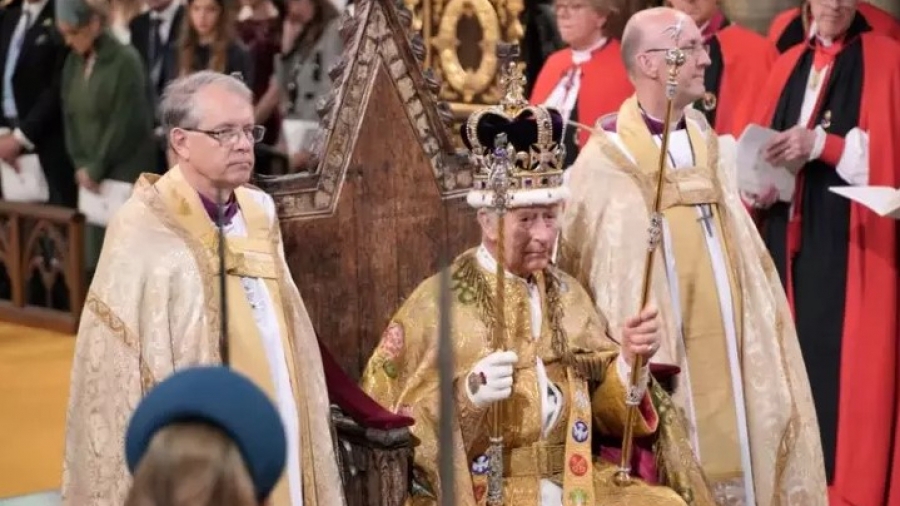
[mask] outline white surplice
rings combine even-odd
[[[241,282],[244,292],[251,307],[263,344],[271,373],[277,399],[277,405],[286,433],[288,449],[287,456],[287,470],[291,506],[303,506],[303,495],[300,450],[300,431],[298,409],[290,380],[287,359],[278,323],[277,311],[282,309],[276,307],[264,282],[258,278],[242,277]],[[227,236],[243,237],[247,235],[246,225],[240,210],[226,227],[224,231]],[[266,209],[269,219],[275,219],[275,209],[271,200],[263,193],[253,195],[255,201]]]

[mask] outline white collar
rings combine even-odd
[[[476,258],[482,268],[495,275],[497,268],[497,261],[483,244],[479,246],[476,252]],[[534,284],[529,282],[529,281],[506,270],[505,269],[507,279],[512,279],[520,281],[529,286]]]
[[[46,5],[48,4],[49,0],[40,0],[37,2],[30,2],[26,1],[22,3],[22,11],[23,13],[27,11],[30,15],[30,19],[29,22],[33,25],[35,21],[43,10]]]
[[[689,104],[685,109],[681,118],[681,119],[673,121],[670,126],[671,128],[671,132],[677,131],[677,126],[683,118],[686,126],[688,120],[687,115],[687,109],[693,106]],[[651,120],[659,124],[664,124],[664,120],[657,118],[652,115],[641,109],[642,114]]]
[[[150,17],[153,21],[153,19],[158,20],[164,23],[173,21],[177,11],[181,6],[181,0],[173,0],[168,6],[161,11],[150,11]]]
[[[572,59],[574,64],[578,65],[589,62],[594,52],[602,48],[607,43],[608,39],[601,36],[597,41],[586,49],[582,50],[578,50],[572,49]]]
[[[248,5],[244,5],[239,12],[237,18],[238,21],[245,21],[253,18],[254,12],[253,7]],[[266,2],[266,13],[269,18],[277,18],[279,14],[276,7],[270,2]]]
[[[817,27],[815,20],[813,20],[810,25],[810,29],[809,33],[808,40],[814,38],[818,40],[824,47],[830,47],[834,43],[833,39],[826,38],[818,34]]]

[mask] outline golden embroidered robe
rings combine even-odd
[[[543,314],[540,331],[533,333],[528,288],[524,280],[508,276],[505,290],[508,337],[506,348],[518,354],[512,395],[503,405],[504,469],[504,498],[507,505],[542,506],[542,479],[561,485],[564,505],[710,505],[715,504],[694,460],[685,431],[673,419],[675,408],[657,386],[645,395],[635,433],[636,437],[659,433],[657,453],[661,458],[665,487],[636,482],[632,487],[618,488],[610,481],[617,465],[592,457],[590,444],[593,428],[603,435],[621,437],[625,411],[625,390],[614,365],[618,348],[605,337],[605,323],[594,309],[586,292],[574,279],[554,269],[535,274]],[[415,483],[410,505],[435,504],[441,490],[438,474],[438,407],[439,388],[436,365],[439,310],[437,304],[440,287],[439,275],[421,283],[393,318],[363,373],[362,387],[385,407],[416,419],[411,431],[422,442],[415,450]],[[464,390],[467,375],[477,361],[492,352],[489,339],[496,275],[479,263],[473,250],[461,255],[451,267],[453,308],[451,325],[457,398],[454,445],[456,506],[485,505],[488,469],[487,410],[474,407]],[[557,422],[546,428],[542,419],[541,392],[542,375],[560,390],[562,401]],[[589,380],[561,361],[561,339],[566,340],[565,348],[593,367]]]
[[[673,132],[662,194],[663,237],[652,267],[651,298],[660,309],[665,325],[662,347],[653,361],[681,366],[673,398],[689,422],[693,446],[722,506],[772,506],[780,504],[827,505],[822,453],[810,389],[786,297],[773,263],[738,195],[733,138],[719,139],[699,112],[687,108],[686,130],[680,131],[683,153],[676,153]],[[613,132],[596,131],[567,176],[571,195],[563,214],[559,264],[589,288],[598,310],[607,316],[614,329],[637,310],[640,299],[660,148],[643,119],[635,96],[621,105]],[[675,161],[689,159],[686,167]]]
[[[146,392],[178,368],[219,362],[220,313],[218,232],[195,191],[185,181],[180,169],[176,166],[163,176],[144,174],[136,185],[133,194],[110,223],[96,273],[86,299],[77,338],[68,411],[62,494],[64,504],[75,506],[103,506],[124,503],[131,481],[124,460],[124,437],[131,413]],[[313,329],[301,297],[288,272],[273,201],[258,189],[243,186],[235,191],[246,233],[243,237],[226,237],[228,335],[232,367],[252,379],[278,403],[272,370],[256,315],[242,283],[248,279],[261,280],[271,299],[278,331],[269,336],[280,336],[292,391],[297,410],[303,506],[331,506],[345,503],[332,440],[329,403],[320,354]],[[287,470],[270,498],[272,506],[290,506]]]

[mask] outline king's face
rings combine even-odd
[[[511,209],[505,216],[505,250],[506,264],[508,271],[523,277],[527,277],[548,267],[559,230],[558,219],[559,205],[550,205]]]

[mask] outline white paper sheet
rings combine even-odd
[[[881,186],[842,186],[838,187],[830,187],[829,190],[839,195],[843,196],[864,206],[871,210],[880,216],[892,218],[896,220],[900,218],[900,190],[889,187]]]
[[[311,149],[310,145],[319,127],[318,123],[314,121],[299,120],[293,119],[287,119],[282,122],[282,132],[289,155],[293,155],[305,149]]]
[[[128,199],[132,193],[133,185],[129,183],[112,180],[106,180],[100,183],[99,193],[95,193],[82,187],[79,188],[78,206],[81,213],[85,215],[86,221],[91,224],[105,227],[118,210]]]
[[[44,203],[49,200],[49,188],[42,168],[36,154],[22,155],[17,159],[19,172],[7,163],[0,161],[0,185],[2,185],[4,200],[15,202]]]
[[[793,196],[796,179],[795,175],[788,168],[773,166],[765,161],[763,155],[763,149],[770,140],[778,131],[751,124],[746,127],[739,140],[737,146],[738,185],[741,190],[748,193],[759,195],[765,194],[770,188],[775,187],[779,195],[779,201],[790,202]]]

